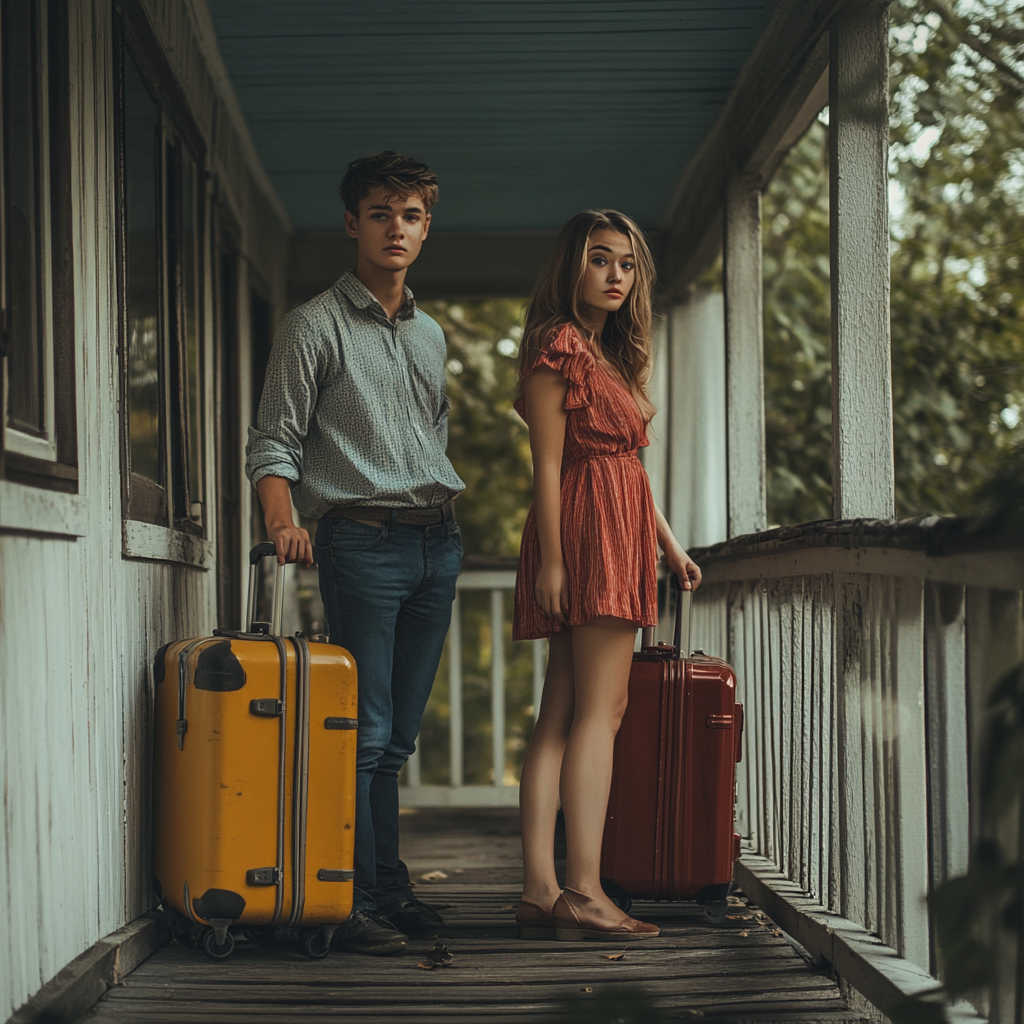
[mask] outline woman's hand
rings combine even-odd
[[[563,562],[559,561],[551,564],[542,564],[538,574],[535,586],[535,595],[538,606],[544,614],[560,623],[565,624],[568,608],[568,579],[566,570]]]
[[[701,570],[685,551],[680,546],[676,545],[665,552],[665,559],[669,569],[676,575],[682,590],[696,590],[700,584],[702,577]]]

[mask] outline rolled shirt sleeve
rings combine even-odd
[[[303,448],[317,401],[322,340],[305,318],[300,308],[283,316],[275,335],[255,426],[249,428],[245,472],[253,487],[266,475],[280,476],[295,484],[302,476]]]

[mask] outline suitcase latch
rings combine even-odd
[[[706,718],[706,727],[714,729],[731,729],[734,723],[733,714],[709,714]]]
[[[326,882],[346,882],[354,879],[355,870],[347,869],[334,869],[320,868],[317,873],[317,879]]]
[[[282,703],[279,699],[269,698],[251,700],[249,705],[250,713],[258,717],[263,717],[267,718],[280,716],[282,709]]]
[[[251,869],[246,872],[246,881],[248,885],[255,886],[265,886],[276,885],[280,881],[281,873],[279,868],[275,867],[264,867],[266,868]]]

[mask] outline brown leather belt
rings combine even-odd
[[[444,521],[444,507],[419,509],[396,509],[372,506],[335,506],[324,514],[324,518],[347,518],[359,520],[389,521],[395,512],[397,523],[415,525],[433,525]]]

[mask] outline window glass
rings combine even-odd
[[[127,309],[127,372],[129,453],[131,471],[158,483],[163,481],[163,460],[161,456],[161,398],[160,347],[158,321],[158,239],[157,235],[159,118],[157,108],[151,99],[131,58],[126,53],[124,81],[124,148],[127,226],[126,231],[127,263],[126,301]]]
[[[37,53],[31,0],[4,0],[2,22],[4,165],[7,291],[9,341],[7,414],[9,424],[16,429],[39,436],[45,434],[44,349],[40,329],[40,283],[38,161],[38,140]]]
[[[190,518],[202,518],[202,477],[201,371],[199,335],[198,253],[196,248],[199,236],[197,229],[198,210],[195,161],[183,147],[181,163],[182,200],[181,263],[184,361],[185,371],[184,389],[185,393],[187,480]]]

